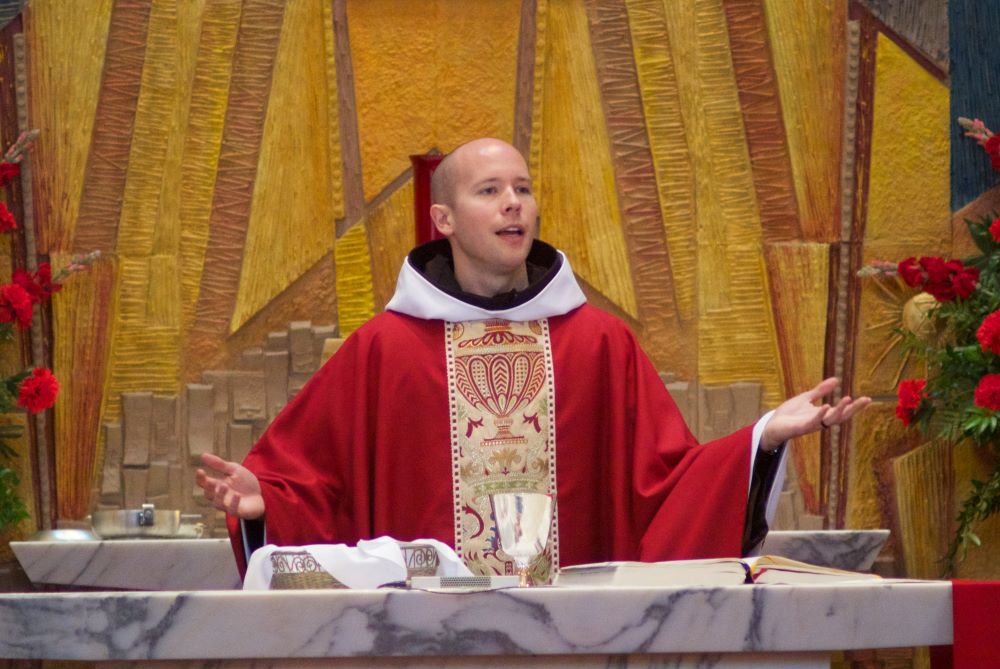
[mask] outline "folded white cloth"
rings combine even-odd
[[[386,535],[372,540],[358,542],[357,547],[344,544],[323,544],[294,547],[267,545],[255,551],[250,558],[243,586],[246,590],[270,590],[274,569],[271,557],[276,552],[307,553],[318,563],[319,567],[349,588],[376,588],[384,584],[406,580],[408,574],[401,544],[423,544],[434,548],[438,556],[437,576],[471,576],[472,574],[451,547],[437,540],[429,539],[400,542]]]

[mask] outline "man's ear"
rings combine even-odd
[[[445,237],[450,237],[453,232],[452,214],[449,206],[438,203],[431,206],[430,211],[430,215],[433,222],[438,231]]]

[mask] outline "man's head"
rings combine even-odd
[[[524,158],[513,146],[500,140],[487,138],[475,140],[458,147],[440,163],[432,178],[432,199],[431,216],[438,230],[449,240],[454,258],[456,277],[463,290],[485,296],[492,296],[515,288],[522,289],[528,285],[525,261],[537,232],[537,205],[533,196],[531,180]]]

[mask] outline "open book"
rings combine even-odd
[[[873,574],[847,571],[805,563],[778,556],[759,556],[755,557],[686,560],[649,563],[637,562],[607,562],[572,566],[561,569],[554,581],[554,586],[613,586],[736,585],[744,583],[781,584],[822,583],[873,580],[881,578]]]

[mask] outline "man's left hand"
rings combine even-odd
[[[834,407],[827,403],[816,406],[813,401],[819,400],[833,392],[839,385],[839,379],[832,377],[826,379],[810,390],[790,398],[778,407],[765,428],[761,440],[760,447],[767,451],[772,451],[790,439],[846,422],[871,402],[869,396],[855,399],[845,395]]]

